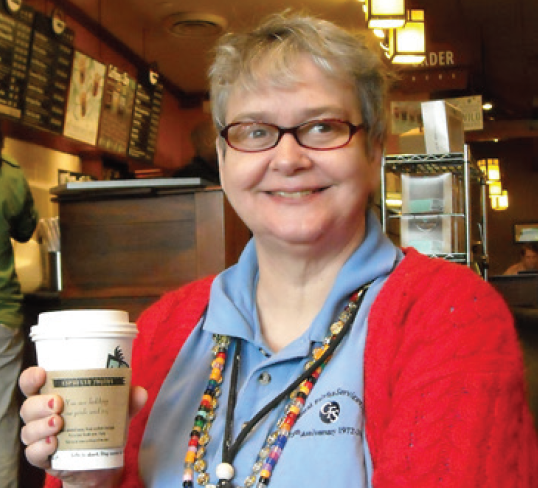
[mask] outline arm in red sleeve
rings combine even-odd
[[[504,302],[493,288],[464,267],[443,262],[438,263],[411,252],[387,282],[374,304],[370,315],[365,364],[365,400],[367,436],[374,466],[373,485],[377,488],[409,487],[418,488],[446,487],[531,488],[538,486],[538,448],[533,421],[527,403],[522,356],[511,316]]]

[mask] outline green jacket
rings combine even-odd
[[[19,165],[11,159],[2,156],[0,163],[0,323],[12,328],[18,327],[24,322],[21,309],[22,297],[20,284],[15,271],[14,254],[10,238],[20,242],[26,242],[31,238],[38,221],[38,215],[34,205],[34,201],[29,186]]]

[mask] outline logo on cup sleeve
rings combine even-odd
[[[107,364],[106,369],[116,368],[130,368],[129,364],[124,360],[124,356],[120,346],[115,348],[115,349],[113,354],[108,354]]]

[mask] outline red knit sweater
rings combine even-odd
[[[538,445],[535,428],[527,403],[522,359],[512,319],[504,302],[494,290],[466,267],[428,258],[412,250],[406,250],[406,257],[389,278],[371,308],[365,355],[365,399],[366,431],[374,468],[373,483],[374,488],[430,488],[434,487],[483,488],[538,488]],[[212,278],[206,278],[166,295],[141,316],[133,361],[133,383],[146,387],[149,392],[149,402],[131,424],[126,455],[126,466],[122,488],[139,488],[143,486],[138,477],[138,450],[149,413],[163,381],[184,341],[205,309]],[[55,480],[48,478],[46,488],[62,486]]]

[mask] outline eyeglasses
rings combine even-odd
[[[284,128],[269,123],[255,122],[238,122],[227,125],[219,133],[230,147],[241,152],[259,152],[268,150],[277,146],[284,135],[288,133],[293,135],[299,145],[306,148],[320,151],[338,149],[348,144],[353,136],[359,131],[366,128],[365,124],[354,125],[347,121],[335,119],[321,119],[309,121],[294,127]]]

